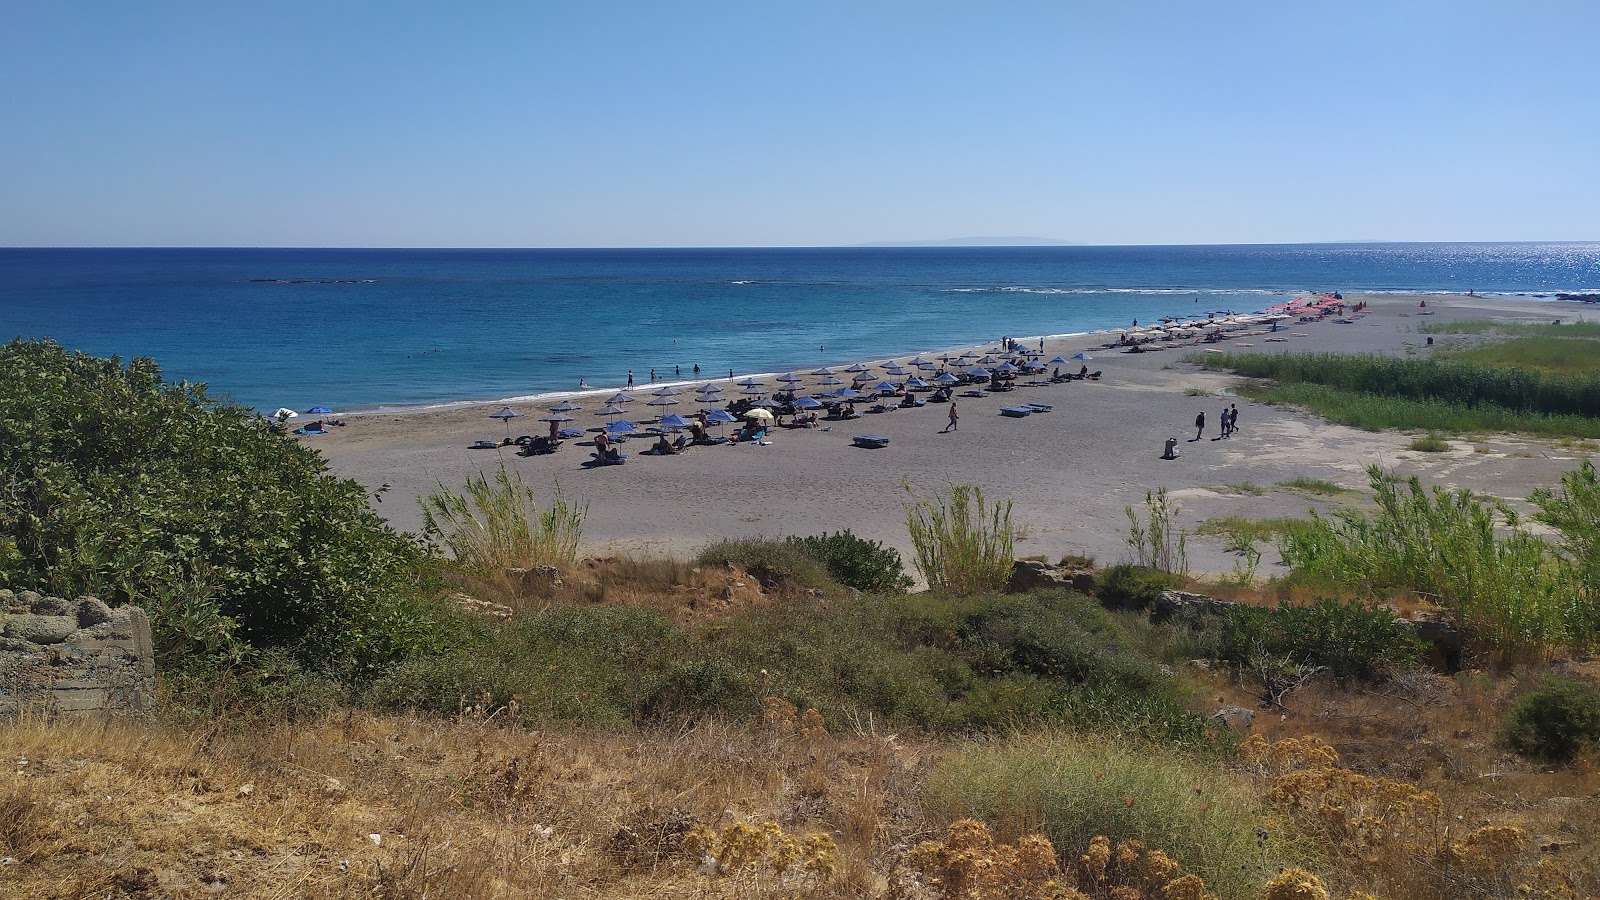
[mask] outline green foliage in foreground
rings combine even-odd
[[[1097,581],[1095,591],[1100,598],[1127,609],[1148,609],[1155,604],[1163,591],[1181,587],[1181,578],[1173,573],[1130,564],[1117,564],[1104,570]]]
[[[1507,744],[1518,753],[1547,761],[1564,762],[1600,742],[1600,687],[1583,679],[1554,676],[1544,680],[1538,687],[1519,698],[1507,715],[1504,735]]]
[[[823,564],[833,579],[844,585],[860,590],[880,593],[903,591],[911,586],[912,580],[906,576],[899,552],[878,542],[858,537],[847,530],[837,533],[804,537],[793,537],[786,539]]]
[[[653,611],[613,607],[564,609],[522,616],[504,628],[487,628],[448,653],[416,656],[376,683],[368,698],[380,706],[418,706],[449,712],[486,694],[498,705],[518,696],[525,714],[542,719],[615,724],[709,712],[754,717],[764,696],[778,696],[802,708],[817,707],[832,725],[873,721],[892,727],[914,725],[938,729],[988,728],[1038,720],[1117,731],[1198,747],[1217,741],[1204,720],[1185,711],[1176,681],[1129,644],[1111,618],[1090,599],[1060,592],[1043,593],[959,598],[926,594],[888,600],[866,596],[830,603],[796,603],[743,611],[700,630],[685,630]]]
[[[906,508],[906,522],[915,552],[915,565],[932,589],[960,593],[979,593],[1003,589],[1009,579],[1014,556],[1014,545],[1019,529],[1012,523],[1012,500],[989,501],[978,485],[950,485],[944,495],[933,498],[916,497]],[[908,481],[904,486],[908,494],[912,490]]]
[[[1593,639],[1596,626],[1594,604],[1585,601],[1576,575],[1593,562],[1594,541],[1584,536],[1595,510],[1570,497],[1548,496],[1550,522],[1563,532],[1564,555],[1544,541],[1518,528],[1518,515],[1501,501],[1467,492],[1424,488],[1416,477],[1404,481],[1374,465],[1368,471],[1379,510],[1371,516],[1343,510],[1328,518],[1312,513],[1310,525],[1287,534],[1280,549],[1293,577],[1381,599],[1405,591],[1450,610],[1460,627],[1488,647],[1511,654],[1562,644],[1584,644]],[[1582,478],[1574,476],[1568,484],[1582,485]]]
[[[1450,322],[1430,322],[1417,325],[1417,332],[1425,334],[1473,334],[1496,333],[1513,336],[1594,339],[1600,339],[1600,322],[1580,321],[1560,325],[1511,322],[1481,319]]]
[[[1298,849],[1283,842],[1283,830],[1248,799],[1253,795],[1246,785],[1199,758],[1134,741],[1111,741],[1055,729],[1038,729],[997,741],[986,741],[945,755],[929,775],[925,791],[926,805],[941,819],[974,816],[996,825],[1004,835],[1042,829],[1063,852],[1080,852],[1096,834],[1118,841],[1139,840],[1163,849],[1204,879],[1207,888],[1226,898],[1256,897],[1260,884],[1282,864],[1299,860]],[[1269,835],[1267,842],[1258,837],[1258,829]]]
[[[700,565],[737,565],[768,587],[787,585],[824,590],[835,585],[826,565],[804,546],[792,541],[763,538],[743,538],[718,541],[704,548],[696,559]]]
[[[1246,670],[1259,671],[1268,660],[1286,661],[1293,665],[1323,667],[1340,682],[1351,680],[1374,681],[1419,661],[1423,648],[1412,629],[1397,621],[1391,609],[1362,603],[1319,599],[1307,606],[1281,605],[1275,609],[1238,605],[1227,608],[1219,618],[1220,639],[1214,657]]]
[[[457,494],[440,482],[437,490],[419,499],[424,513],[424,535],[447,546],[457,563],[476,574],[488,576],[513,568],[571,565],[575,560],[588,507],[569,504],[557,485],[548,508],[540,510],[532,488],[524,483],[520,474],[501,465],[492,482],[482,473],[468,477],[463,494]]]
[[[140,603],[148,608],[164,663],[202,658],[228,664],[267,648],[281,648],[318,667],[352,671],[432,644],[436,625],[417,596],[425,555],[410,539],[392,530],[373,512],[361,484],[328,475],[322,459],[244,408],[210,399],[202,385],[165,382],[153,360],[138,357],[127,364],[68,351],[53,341],[15,341],[0,348],[0,565],[0,583],[65,595],[94,594],[114,603]]]

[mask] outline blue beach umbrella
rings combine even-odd
[[[973,377],[982,378],[987,378],[991,377],[991,372],[981,367],[974,367],[968,374]]]
[[[887,393],[893,393],[897,391],[898,387],[894,382],[884,381],[877,384],[874,388],[875,391]]]
[[[1045,363],[1048,365],[1064,365],[1068,364],[1068,360],[1059,355]]]
[[[942,373],[934,378],[933,381],[940,384],[951,384],[958,383],[960,379],[949,373]]]
[[[1007,362],[994,367],[994,371],[1005,373],[1013,373],[1019,370],[1015,365]]]
[[[1086,352],[1080,352],[1071,358],[1075,360],[1082,360],[1087,361],[1095,358]]]
[[[690,426],[690,421],[679,415],[671,414],[658,419],[658,424],[670,428],[679,428]]]
[[[324,415],[333,413],[332,409],[324,405],[317,405],[306,410],[306,414],[319,415]]]
[[[811,409],[823,407],[823,403],[809,396],[804,396],[793,401],[792,406],[798,409]]]
[[[863,396],[860,392],[852,388],[841,388],[833,393],[832,396],[848,399],[857,398]]]
[[[718,409],[709,411],[706,416],[707,422],[714,424],[723,424],[732,423],[738,421],[732,414],[722,409]]]
[[[915,378],[908,379],[906,383],[907,388],[927,388],[932,386],[928,382],[920,378],[913,377]]]
[[[605,427],[605,432],[613,434],[628,434],[635,433],[637,429],[634,423],[624,420],[614,420],[607,423]]]

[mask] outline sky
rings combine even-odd
[[[672,246],[823,246],[991,235],[1034,236],[1090,245],[1358,241],[1600,240],[1600,5],[1589,0],[1306,0],[971,2],[525,0],[521,2],[0,0],[0,246],[583,247]]]

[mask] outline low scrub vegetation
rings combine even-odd
[[[847,530],[837,533],[805,537],[790,537],[789,541],[823,564],[832,578],[841,584],[860,590],[874,592],[897,592],[909,588],[913,582],[906,576],[899,552],[878,542],[858,537]]]
[[[1517,752],[1538,759],[1562,763],[1571,761],[1579,752],[1595,747],[1600,740],[1600,686],[1579,678],[1552,676],[1518,699],[1508,714],[1504,731],[1505,743]]]
[[[1301,405],[1332,421],[1373,430],[1419,428],[1448,433],[1514,431],[1585,437],[1600,437],[1600,373],[1566,374],[1474,362],[1338,354],[1197,354],[1189,360],[1208,369],[1231,370],[1245,377],[1270,380],[1271,384],[1241,384],[1239,393],[1259,401]]]
[[[975,817],[993,824],[1002,835],[1021,835],[1040,830],[1058,847],[1090,848],[1095,841],[1104,841],[1106,851],[1126,841],[1139,841],[1139,848],[1160,848],[1179,866],[1202,879],[1207,890],[1225,897],[1252,897],[1280,864],[1299,860],[1300,854],[1256,804],[1248,782],[1230,777],[1202,760],[1156,747],[1096,739],[1044,728],[997,743],[970,746],[950,752],[928,777],[927,802],[935,814],[950,818]],[[1266,841],[1258,835],[1263,830],[1276,838]]]

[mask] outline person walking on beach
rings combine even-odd
[[[956,402],[952,402],[949,410],[947,427],[940,433],[947,433],[954,430],[958,430],[958,415]]]
[[[629,370],[627,376],[627,387],[631,389],[634,385],[634,375],[632,371],[633,370]]]
[[[1229,410],[1229,430],[1230,434],[1237,432],[1238,410],[1236,404],[1231,404]]]
[[[1189,442],[1196,442],[1201,440],[1206,423],[1204,410],[1197,415],[1195,420],[1195,424],[1197,428],[1197,433],[1195,438]]]
[[[1231,436],[1229,409],[1225,407],[1221,412],[1219,426],[1220,433],[1218,437],[1225,438]]]

